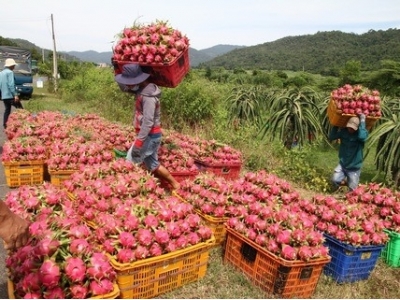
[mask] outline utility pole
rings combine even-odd
[[[57,83],[58,77],[58,75],[57,58],[56,45],[55,39],[54,28],[53,14],[51,14],[52,33],[53,45],[53,70],[54,88],[54,92],[57,92],[58,87]]]

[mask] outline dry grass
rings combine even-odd
[[[222,247],[212,249],[206,276],[202,279],[191,284],[186,285],[171,292],[157,296],[158,299],[253,299],[279,298],[277,296],[265,292],[259,288],[254,286],[249,279],[238,270],[234,269],[231,265],[223,263]],[[390,268],[379,258],[377,264],[367,280],[363,280],[352,283],[348,283],[338,284],[330,277],[324,274],[321,275],[319,281],[312,298],[319,299],[398,299],[400,295],[400,268]]]

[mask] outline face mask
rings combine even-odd
[[[136,86],[133,86],[130,90],[135,92],[139,90],[139,85],[134,85]]]
[[[135,85],[131,87],[125,86],[125,87],[124,91],[127,92],[135,92],[139,90],[139,85]]]

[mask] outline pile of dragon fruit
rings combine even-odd
[[[112,60],[117,61],[128,61],[146,64],[162,64],[171,62],[181,55],[181,53],[189,48],[189,40],[187,36],[182,34],[181,31],[173,28],[165,21],[159,21],[159,20],[148,25],[136,24],[131,27],[124,28],[119,39],[113,49],[113,53]]]
[[[337,109],[344,114],[356,115],[363,114],[367,116],[376,117],[381,117],[381,100],[379,91],[375,90],[371,90],[361,85],[355,85],[345,84],[345,85],[336,89],[332,91],[331,95],[331,99],[335,102]]]
[[[299,194],[288,182],[271,173],[262,170],[257,172],[248,172],[236,180],[230,180],[210,174],[201,174],[192,181],[188,180],[181,182],[181,187],[178,192],[187,202],[192,204],[200,215],[223,219],[226,225],[267,250],[287,260],[301,260],[305,261],[329,255],[328,248],[324,246],[324,233],[344,243],[357,247],[372,245],[384,245],[389,239],[384,229],[400,232],[400,193],[374,183],[363,185],[346,195],[346,199],[338,199],[330,195],[316,195],[310,199],[303,199]]]
[[[93,233],[80,216],[76,214],[73,204],[65,191],[47,182],[42,185],[34,186],[22,186],[15,190],[10,191],[6,196],[5,201],[11,210],[30,221],[30,239],[27,244],[9,255],[6,260],[6,267],[10,270],[9,279],[14,283],[14,294],[17,298],[42,299],[89,298],[95,296],[106,295],[114,291],[114,282],[116,278],[116,273],[105,254],[94,247],[95,237]]]
[[[192,206],[165,192],[148,172],[124,159],[117,159],[113,161],[88,166],[73,174],[63,188],[46,182],[42,185],[22,186],[9,192],[4,200],[7,205],[12,211],[31,222],[29,229],[31,237],[27,245],[8,255],[6,264],[10,271],[10,279],[14,285],[14,295],[19,298],[89,298],[93,296],[105,295],[113,291],[116,278],[115,264],[130,264],[147,258],[159,256],[205,242],[212,242],[212,230],[203,224],[200,216],[196,214]]]

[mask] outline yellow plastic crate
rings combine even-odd
[[[119,298],[120,292],[118,285],[115,283],[113,286],[113,291],[107,294],[90,297],[90,299],[115,299]],[[14,285],[13,283],[9,278],[7,283],[8,293],[8,298],[11,299],[15,299],[14,290]]]
[[[44,179],[44,161],[15,161],[11,162],[3,162],[3,167],[4,167],[7,185],[10,187],[18,187],[24,185],[38,185],[43,183]]]
[[[69,179],[71,175],[72,174],[76,172],[78,170],[56,170],[58,171],[52,170],[50,168],[49,172],[50,176],[50,181],[52,184],[57,186],[61,186],[64,181]]]
[[[215,240],[215,246],[219,246],[223,244],[225,240],[226,234],[226,228],[225,224],[228,218],[226,217],[215,217],[207,215],[203,213],[198,209],[195,209],[196,214],[197,214],[201,217],[204,224],[212,230]],[[190,203],[182,197],[175,191],[171,193],[185,203]]]
[[[209,258],[209,251],[216,239],[212,238],[205,242],[166,254],[137,261],[133,263],[120,264],[109,254],[111,264],[117,272],[117,281],[120,291],[119,299],[137,299],[152,298],[158,295],[169,292],[186,284],[197,281],[205,276]]]
[[[211,229],[215,238],[215,245],[218,246],[224,244],[226,236],[226,228],[225,224],[228,218],[224,217],[225,218],[219,218],[207,215],[197,210],[196,211],[196,212],[202,219],[205,225]]]
[[[348,120],[352,117],[356,116],[357,115],[347,114],[343,114],[339,111],[338,110],[335,102],[332,98],[329,102],[327,110],[328,118],[332,126],[342,127],[346,127]],[[370,131],[374,125],[376,121],[380,119],[379,117],[375,117],[367,116],[366,119],[366,129]]]

